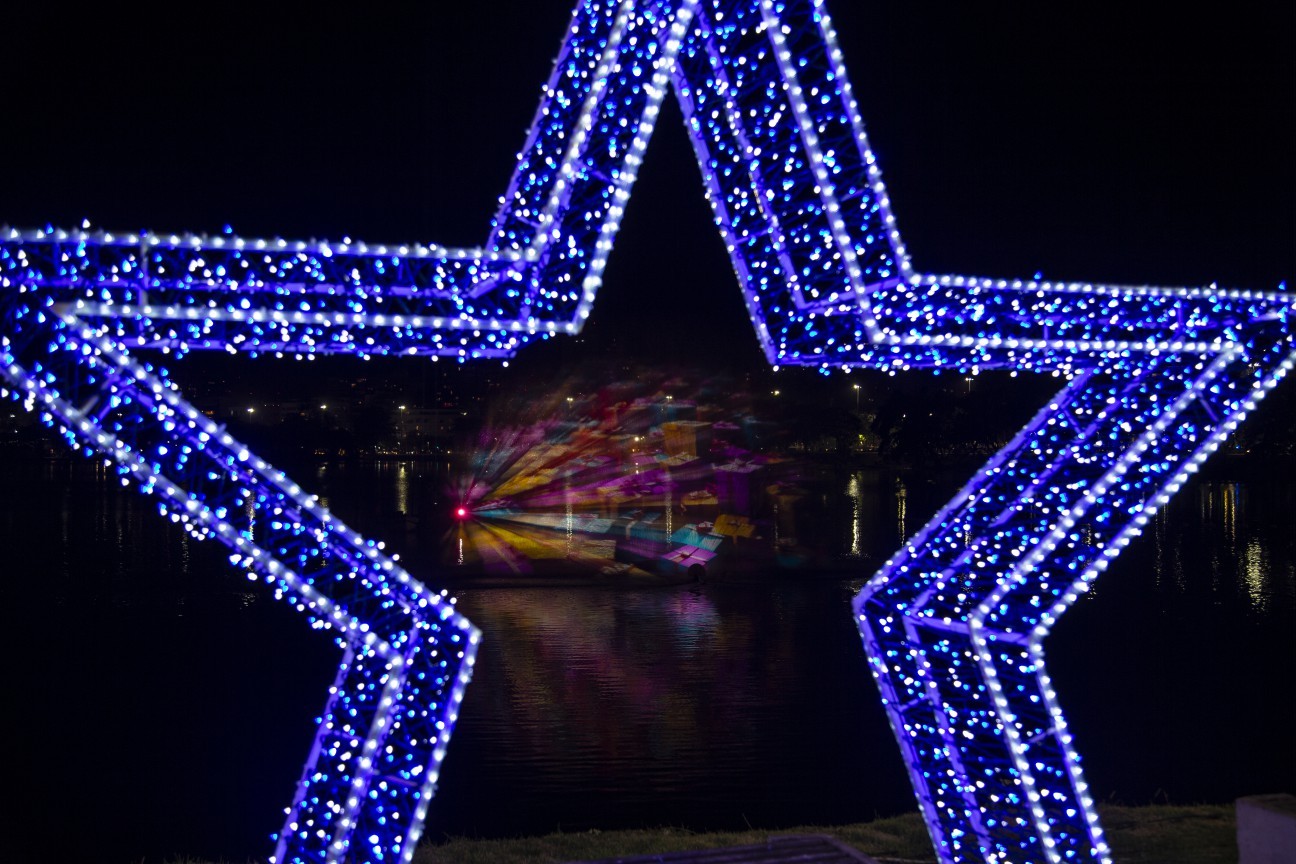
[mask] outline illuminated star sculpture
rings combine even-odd
[[[664,95],[675,91],[760,344],[771,364],[842,368],[1012,369],[1056,374],[1066,385],[869,583],[854,603],[864,644],[938,855],[946,862],[1110,861],[1110,855],[1044,665],[1043,642],[1054,622],[1296,361],[1290,294],[1132,287],[924,275],[914,270],[896,227],[823,0],[580,0],[486,245],[472,249],[55,230],[15,231],[0,239],[0,367],[7,391],[62,431],[71,446],[108,458],[173,520],[229,546],[232,560],[337,637],[345,652],[273,861],[410,861],[471,666],[478,634],[443,594],[433,593],[185,402],[158,367],[134,357],[139,349],[248,351],[260,354],[411,354],[467,360],[508,357],[532,340],[579,331],[589,312]]]

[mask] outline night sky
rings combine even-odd
[[[228,224],[242,235],[479,245],[522,143],[569,14],[568,0],[495,0],[489,3],[362,4],[346,16],[232,4],[200,21],[160,4],[96,7],[80,17],[32,4],[8,10],[0,72],[7,85],[0,158],[8,170],[0,204],[0,224],[75,227],[83,217],[104,229],[215,232]],[[1242,2],[1202,12],[1109,2],[1064,5],[837,2],[831,5],[872,144],[879,155],[901,229],[919,271],[1169,285],[1219,284],[1272,290],[1296,272],[1296,28],[1292,4]],[[760,357],[673,101],[659,123],[586,333],[586,344],[707,361],[723,355],[758,366]]]

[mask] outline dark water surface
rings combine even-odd
[[[638,589],[458,586],[459,604],[486,638],[428,822],[429,834],[500,835],[665,824],[697,829],[843,822],[912,809],[912,795],[849,614],[849,599],[871,572],[951,494],[963,478],[906,479],[906,496],[898,499],[892,474],[845,472],[822,491],[819,531],[847,575],[830,579],[803,572],[741,582]],[[148,864],[183,855],[235,861],[266,856],[300,768],[339,653],[330,641],[227,566],[221,546],[195,541],[157,516],[152,501],[120,487],[115,475],[86,460],[14,458],[0,455],[0,539],[6,551],[6,629],[12,648],[4,716],[16,805],[8,811],[16,861]],[[1237,795],[1296,790],[1296,497],[1289,470],[1238,462],[1221,462],[1184,489],[1057,627],[1047,646],[1051,670],[1097,799],[1230,802]],[[445,575],[447,482],[441,466],[415,462],[313,466],[291,473],[353,527],[388,542],[412,572],[434,585]]]

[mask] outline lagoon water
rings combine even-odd
[[[906,495],[897,497],[894,474],[840,471],[819,491],[818,538],[836,564],[831,578],[810,569],[738,581],[656,587],[453,587],[461,608],[485,632],[484,644],[428,823],[428,833],[484,836],[670,824],[694,829],[845,822],[912,809],[913,798],[849,614],[849,599],[873,570],[957,488],[958,477],[904,477]],[[221,546],[195,541],[157,516],[152,501],[120,486],[114,474],[85,459],[5,457],[0,498],[0,538],[7,553],[7,632],[12,647],[5,727],[17,805],[9,813],[19,861],[149,864],[183,856],[234,861],[265,857],[303,760],[339,652],[299,617],[227,566]],[[1296,493],[1286,474],[1238,460],[1220,462],[1184,489],[1059,624],[1047,645],[1051,671],[1098,800],[1212,802],[1296,786],[1296,533],[1291,530]],[[293,474],[355,529],[386,541],[413,573],[433,585],[454,581],[445,467],[426,462],[308,465]]]

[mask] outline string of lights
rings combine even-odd
[[[345,655],[277,849],[275,861],[410,860],[471,663],[477,634],[443,595],[431,592],[183,401],[159,368],[134,358],[138,350],[426,356],[456,360],[507,359],[531,341],[579,332],[590,310],[668,86],[679,99],[711,204],[761,347],[771,364],[836,369],[1010,370],[1056,375],[1061,390],[864,588],[855,605],[864,645],[939,857],[947,863],[1111,860],[1073,742],[1045,669],[1043,643],[1056,619],[1296,363],[1291,324],[1296,301],[1285,292],[1127,286],[928,275],[915,271],[900,235],[824,0],[580,0],[485,246],[473,249],[100,232],[47,228],[0,235],[0,359],[7,392],[62,432],[72,447],[112,460],[126,481],[157,497],[166,516],[231,547],[232,560],[339,639]]]

